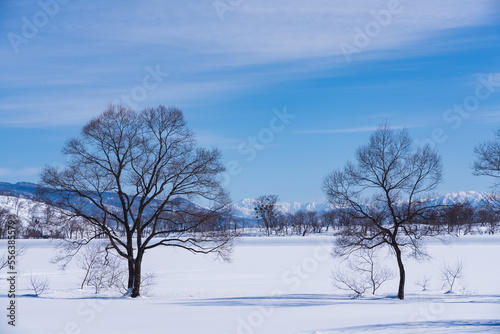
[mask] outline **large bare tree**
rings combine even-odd
[[[399,281],[398,298],[404,299],[405,271],[403,260],[403,249],[411,249],[411,255],[418,256],[423,255],[421,239],[431,233],[429,229],[421,223],[426,217],[431,215],[436,206],[426,199],[442,179],[442,165],[439,155],[428,146],[415,147],[406,129],[393,130],[386,124],[381,126],[370,136],[369,143],[358,148],[355,155],[355,162],[348,162],[344,168],[333,172],[324,178],[323,189],[329,201],[341,208],[352,218],[343,228],[341,236],[336,240],[336,253],[341,256],[347,256],[361,249],[371,249],[388,245],[395,255],[399,270]]]
[[[84,244],[95,238],[108,238],[110,248],[128,261],[128,289],[132,297],[140,296],[141,268],[144,255],[148,250],[161,246],[179,247],[195,253],[215,253],[227,259],[235,235],[226,229],[230,202],[221,184],[221,173],[226,169],[221,162],[221,153],[216,149],[209,150],[197,147],[193,133],[188,127],[181,111],[173,107],[167,108],[163,106],[148,108],[138,112],[122,105],[110,105],[106,110],[83,127],[80,137],[69,140],[63,149],[68,165],[63,169],[47,166],[43,171],[41,177],[45,200],[79,218],[92,227],[94,232],[83,240],[73,241],[75,252]],[[193,201],[204,206],[194,205]]]

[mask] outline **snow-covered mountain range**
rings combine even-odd
[[[483,193],[470,191],[468,192],[463,192],[449,193],[445,195],[434,198],[432,202],[436,205],[447,205],[469,201],[471,205],[476,206],[484,205],[489,195],[488,193]],[[312,211],[320,213],[326,212],[333,209],[334,205],[327,203],[322,203],[308,202],[304,203],[296,202],[285,202],[278,204],[278,211],[284,214],[293,214],[299,211]],[[256,201],[257,200],[248,198],[234,203],[234,214],[238,217],[251,219],[255,217],[254,209]]]
[[[335,207],[333,205],[326,203],[319,203],[309,202],[307,203],[293,202],[278,203],[278,211],[284,214],[288,214],[289,213],[293,214],[299,211],[312,211],[320,213],[326,212],[333,209]],[[233,203],[234,212],[235,216],[242,218],[255,218],[255,213],[254,208],[257,201],[254,199],[250,199],[248,198],[243,200]]]
[[[31,183],[22,182],[14,184],[0,182],[0,208],[5,208],[14,213],[22,217],[22,220],[28,220],[35,210],[40,215],[45,206],[36,201],[36,185]],[[468,201],[474,206],[479,206],[484,204],[489,194],[471,191],[465,192],[450,193],[433,199],[435,204],[448,204],[461,203]],[[278,209],[281,213],[287,214],[289,213],[293,214],[299,211],[312,211],[322,213],[333,209],[334,205],[327,203],[321,203],[309,202],[305,203],[295,202],[285,202],[279,204]],[[254,210],[256,199],[244,199],[233,203],[233,212],[236,217],[253,220],[255,216]],[[109,202],[114,204],[113,194],[110,194]],[[186,200],[181,200],[184,202],[190,202]]]

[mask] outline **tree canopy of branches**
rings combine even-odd
[[[478,145],[475,147],[474,152],[476,156],[476,160],[473,164],[473,170],[475,175],[482,176],[488,176],[492,177],[496,179],[496,186],[500,185],[500,129],[495,131],[495,139]]]
[[[215,148],[210,150],[197,147],[193,132],[188,128],[182,112],[177,108],[160,106],[138,112],[122,105],[111,105],[102,113],[83,126],[80,137],[68,140],[63,151],[67,158],[67,166],[62,169],[47,166],[41,174],[41,185],[45,191],[44,200],[65,210],[94,228],[94,234],[73,243],[75,252],[84,244],[95,238],[107,238],[115,252],[128,261],[128,288],[132,297],[140,296],[141,264],[146,251],[159,246],[179,247],[195,253],[216,253],[224,258],[229,256],[234,235],[222,227],[229,209],[229,198],[222,185],[221,173],[226,169],[221,162],[221,152]],[[198,202],[204,206],[195,205],[186,199]],[[110,205],[113,199],[118,205]]]
[[[277,224],[278,213],[277,211],[278,205],[277,203],[278,199],[278,195],[262,195],[257,198],[255,204],[254,209],[255,213],[255,217],[262,220],[262,223],[266,231],[267,235],[270,235],[272,230],[274,229]]]
[[[495,182],[494,185],[497,189],[500,185],[500,128],[495,131],[495,139],[478,145],[475,147],[474,151],[476,158],[472,166],[474,175],[479,176],[488,176],[494,178]],[[497,213],[500,213],[500,196],[497,194],[490,194],[488,201],[489,207]]]
[[[386,124],[381,126],[370,136],[368,144],[359,147],[355,154],[356,162],[348,162],[344,168],[333,172],[324,178],[323,189],[329,201],[341,208],[351,217],[336,242],[335,253],[340,256],[347,256],[360,249],[371,249],[381,246],[388,245],[395,255],[399,271],[399,279],[398,298],[404,299],[405,271],[403,260],[403,250],[408,248],[413,256],[423,255],[421,239],[429,234],[429,229],[422,227],[418,222],[427,217],[435,206],[426,200],[442,179],[442,165],[439,155],[427,145],[423,147],[415,147],[406,129],[394,130]]]

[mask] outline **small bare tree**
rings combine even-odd
[[[306,227],[307,221],[306,212],[302,210],[301,210],[291,215],[291,221],[294,233],[298,235],[302,235],[304,236],[307,232],[307,225]]]
[[[89,246],[82,250],[78,256],[77,263],[78,267],[85,272],[80,288],[83,289],[85,285],[90,285],[90,281],[93,276],[101,269],[102,264],[104,261],[101,254],[102,248],[97,245],[92,245],[94,246]],[[96,291],[97,294],[97,288]]]
[[[355,271],[366,276],[370,284],[372,294],[374,295],[376,291],[384,283],[389,280],[394,278],[393,272],[388,268],[384,266],[380,263],[380,260],[376,254],[376,249],[363,249],[357,255],[357,259],[353,263],[353,267]]]
[[[102,243],[89,244],[82,250],[78,256],[77,263],[78,267],[82,269],[85,273],[81,285],[81,290],[86,286],[93,286],[96,293],[100,292],[102,288],[122,288],[123,277],[126,276],[126,269],[122,264],[119,258],[115,255],[108,252],[111,248],[110,246]]]
[[[17,244],[14,251],[14,249],[10,249],[6,246],[0,256],[0,273],[4,268],[8,268],[11,264],[18,265],[13,261],[19,261],[19,258],[24,255],[28,248],[26,245],[21,245]],[[5,230],[4,232],[7,239],[10,235],[12,238],[12,232],[15,232],[16,237],[21,233],[22,225],[20,220],[17,216],[13,215],[8,212],[3,212],[3,215],[0,215],[0,221],[2,221]]]
[[[326,229],[327,232],[331,226],[333,231],[334,229],[335,231],[337,220],[338,222],[338,216],[336,211],[334,210],[330,210],[323,213],[322,212],[321,218],[322,224]]]
[[[2,207],[0,207],[0,239],[8,238],[7,237],[8,225],[8,221],[11,216],[10,211]]]
[[[348,162],[343,170],[334,171],[324,179],[323,189],[329,201],[353,218],[342,229],[341,236],[337,238],[335,253],[340,256],[347,256],[358,249],[371,249],[386,245],[393,251],[397,261],[399,272],[398,298],[404,299],[404,292],[406,276],[403,260],[403,249],[409,249],[412,255],[418,257],[425,255],[422,246],[422,238],[433,234],[432,229],[427,228],[422,222],[431,215],[435,205],[427,200],[442,178],[442,167],[440,158],[436,152],[427,145],[423,147],[415,147],[406,129],[395,131],[386,124],[380,127],[370,136],[369,143],[358,148],[356,152],[356,162]]]
[[[7,254],[3,254],[0,258],[0,272],[4,267],[5,269],[8,265],[8,259]]]
[[[5,267],[6,269],[9,265],[9,254],[7,250],[3,255],[0,256],[0,273]],[[21,246],[17,247],[16,248],[16,257],[17,261],[18,261],[20,257],[24,255],[27,250],[28,249],[26,245]]]
[[[269,236],[277,224],[278,210],[277,212],[278,205],[277,203],[278,199],[278,195],[262,195],[257,198],[254,206],[255,218],[260,219],[267,234]]]
[[[351,271],[339,269],[338,268],[333,271],[331,275],[332,281],[333,286],[340,290],[348,291],[353,293],[355,298],[361,297],[370,287],[368,282],[363,278],[361,278]]]
[[[460,260],[453,264],[445,263],[441,269],[441,272],[443,284],[443,288],[448,286],[448,293],[453,293],[453,288],[457,280],[463,278],[464,274],[463,272],[464,266],[463,262],[464,261]]]
[[[424,276],[420,277],[413,283],[418,286],[423,290],[421,291],[426,291],[430,284],[431,279],[432,277],[425,274]]]
[[[361,249],[350,257],[347,264],[348,270],[336,270],[332,275],[335,287],[344,290],[350,290],[357,296],[359,296],[369,289],[373,296],[382,284],[395,277],[392,271],[386,267],[382,265],[375,249]]]
[[[28,287],[30,289],[34,292],[35,296],[38,297],[42,295],[49,287],[49,281],[47,276],[43,277],[37,275],[35,276],[31,274],[29,278]]]

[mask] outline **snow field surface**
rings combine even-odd
[[[72,262],[64,272],[51,262],[56,250],[57,241],[43,240],[17,240],[18,246],[28,245],[28,249],[19,261],[20,273],[17,284],[17,316],[15,329],[7,324],[8,287],[6,279],[2,279],[0,285],[0,304],[4,314],[0,323],[0,333],[52,334],[71,333],[215,333],[219,334],[282,333],[477,333],[500,333],[500,236],[462,236],[444,244],[436,240],[429,240],[426,249],[433,258],[421,262],[406,258],[406,299],[401,301],[396,298],[398,279],[394,279],[385,283],[374,296],[368,294],[358,299],[333,287],[330,276],[334,267],[346,264],[331,256],[333,237],[319,236],[295,237],[248,237],[237,240],[231,264],[220,261],[209,255],[195,255],[176,248],[158,248],[145,254],[144,271],[155,272],[157,284],[143,291],[143,296],[137,299],[124,298],[117,291],[104,291],[96,295],[92,287],[79,290],[84,272]],[[463,279],[457,282],[453,293],[445,293],[440,276],[440,268],[446,263],[454,263],[461,259],[465,266]],[[27,286],[30,275],[48,276],[50,289],[40,297],[33,297]],[[383,263],[397,273],[395,259],[392,254],[382,251]],[[413,283],[425,275],[432,278],[426,292]],[[0,240],[0,251],[6,249],[6,240]]]

